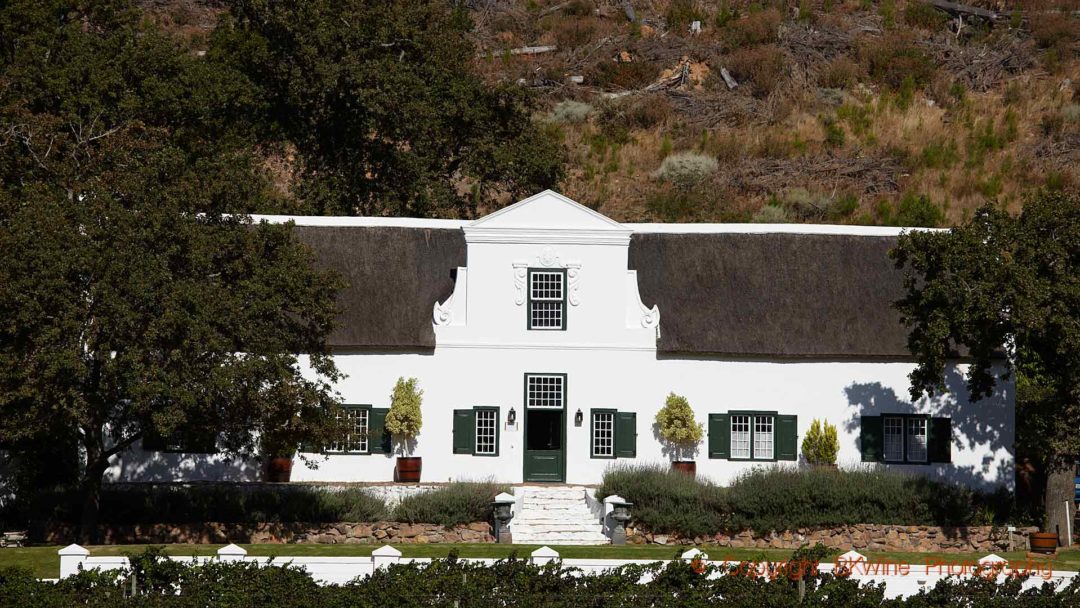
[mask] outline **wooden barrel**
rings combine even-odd
[[[677,471],[687,474],[691,476],[696,476],[696,461],[676,461],[672,463],[672,468]]]
[[[395,471],[395,477],[397,482],[410,482],[414,483],[419,482],[421,477],[422,461],[422,457],[398,457],[396,462]]]
[[[1029,536],[1030,548],[1032,552],[1051,554],[1055,553],[1058,545],[1058,538],[1056,533],[1037,532],[1033,533]]]
[[[274,457],[269,460],[266,471],[266,482],[289,482],[291,478],[291,472],[293,465],[293,459],[290,457]]]

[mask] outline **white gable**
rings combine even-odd
[[[605,216],[553,191],[547,190],[472,222],[463,228],[468,242],[571,242],[605,244],[627,244],[631,230]]]

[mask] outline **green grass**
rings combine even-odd
[[[452,549],[461,557],[476,558],[505,558],[515,554],[519,558],[526,558],[539,545],[457,544],[399,545],[404,557],[437,558],[446,557]],[[570,559],[591,558],[668,560],[690,548],[685,546],[628,545],[624,546],[563,546],[555,547],[562,557]],[[252,556],[369,556],[378,545],[251,544],[242,546]],[[59,573],[58,546],[0,549],[0,568],[12,566],[28,566],[38,577],[55,578]],[[950,554],[928,553],[866,552],[868,559],[920,565],[939,560],[945,563],[971,563],[985,555],[980,553]],[[715,546],[700,546],[714,560],[726,559],[732,561],[765,559],[781,560],[789,558],[793,551],[778,549],[739,549]],[[166,546],[168,554],[176,556],[211,556],[224,545],[213,544],[201,545],[175,544]],[[112,556],[141,552],[148,545],[100,545],[88,547],[92,556]],[[1052,558],[1051,564],[1054,570],[1080,571],[1080,550],[1063,551]],[[1027,559],[1025,552],[1008,552],[1000,555],[1010,560],[1022,561]]]

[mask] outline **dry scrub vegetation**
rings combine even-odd
[[[492,81],[516,81],[542,95],[551,111],[539,118],[560,132],[570,160],[563,192],[621,221],[795,221],[885,224],[946,224],[959,221],[986,200],[1018,209],[1025,193],[1036,187],[1076,188],[1080,131],[1078,48],[1080,22],[1075,1],[976,2],[1001,16],[992,22],[965,16],[962,21],[919,0],[774,1],[620,0],[471,1],[479,54],[475,66]],[[556,44],[556,52],[512,55],[511,48]],[[671,180],[664,161],[675,155],[684,170]],[[733,89],[725,82],[724,71],[739,84]],[[700,21],[700,33],[690,32],[693,21]],[[712,171],[706,157],[719,165]]]
[[[958,222],[987,200],[1018,209],[1026,193],[1037,187],[1078,188],[1080,129],[1080,5],[1077,0],[972,0],[972,5],[997,12],[999,19],[958,18],[916,0],[471,0],[464,3],[475,24],[476,70],[491,82],[515,82],[536,92],[546,109],[535,118],[560,135],[568,162],[562,192],[620,221],[749,221],[943,225]],[[223,4],[216,0],[144,0],[144,5],[160,22],[196,37],[208,34]],[[696,166],[717,168],[671,180],[662,166],[672,154]],[[481,214],[509,202],[501,199],[481,202]],[[552,45],[556,51],[514,53],[514,49]],[[730,89],[724,74],[738,84]],[[689,31],[696,20],[701,32]]]

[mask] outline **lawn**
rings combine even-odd
[[[462,557],[504,558],[516,554],[520,559],[528,556],[538,545],[458,544],[399,545],[404,557],[438,558],[447,556],[452,549]],[[689,547],[652,545],[629,545],[625,546],[560,546],[554,548],[565,558],[645,559],[668,560],[685,551]],[[243,546],[251,556],[369,556],[377,545],[257,544]],[[58,546],[0,549],[0,567],[23,566],[32,569],[36,575],[45,578],[57,578],[59,570]],[[921,566],[928,563],[973,563],[984,555],[975,553],[947,554],[925,553],[866,552],[870,560],[894,563],[907,563]],[[776,549],[738,549],[714,546],[701,546],[711,559],[746,560],[782,560],[791,556],[791,551]],[[178,556],[212,555],[223,545],[199,545],[176,544],[167,546],[168,554]],[[1080,550],[1060,552],[1050,560],[1050,566],[1055,570],[1080,571]],[[102,545],[88,547],[92,556],[109,556],[141,552],[147,545]],[[1001,556],[1018,563],[1028,559],[1024,552],[1008,552]]]

